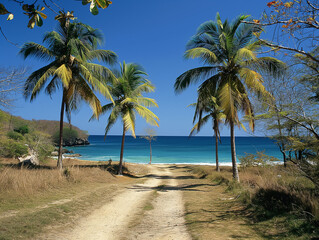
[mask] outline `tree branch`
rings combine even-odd
[[[319,63],[319,59],[318,59],[310,54],[302,50],[299,50],[294,48],[286,47],[284,46],[271,43],[270,43],[267,41],[261,39],[259,40],[267,46],[280,49],[294,52],[301,54],[307,57],[308,58],[309,58],[313,61],[317,63]]]
[[[11,44],[17,47],[19,47],[19,45],[15,43],[14,43],[7,38],[2,29],[0,25],[0,31],[1,33],[5,39],[7,41]]]

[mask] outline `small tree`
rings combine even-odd
[[[22,92],[24,82],[26,73],[26,69],[22,68],[11,67],[8,68],[0,67],[0,107],[6,109],[12,107],[15,95],[21,92]]]
[[[141,138],[146,139],[148,142],[149,140],[150,148],[150,159],[149,164],[153,163],[152,162],[152,141],[155,141],[156,139],[156,131],[150,128],[149,128],[147,129],[146,130],[146,134],[145,136],[141,136]]]
[[[28,132],[29,134],[29,129],[28,125],[25,125],[18,127],[14,129],[14,131],[23,135],[27,134]]]
[[[78,137],[78,133],[75,129],[69,128],[63,128],[63,144],[64,146],[66,142],[71,143],[75,141]],[[55,132],[55,134],[51,137],[53,138],[53,142],[57,145],[59,145],[59,130]]]

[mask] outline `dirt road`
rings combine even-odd
[[[88,216],[79,220],[74,228],[61,233],[48,236],[44,239],[64,239],[73,240],[88,239],[92,240],[139,239],[144,240],[155,239],[163,239],[186,240],[191,239],[185,227],[184,214],[184,205],[182,199],[182,193],[178,190],[176,181],[172,176],[171,172],[164,166],[150,166],[151,170],[149,175],[145,176],[146,180],[143,184],[134,185],[126,189],[118,195],[110,202],[100,208],[95,210]],[[152,209],[147,211],[145,209],[145,204],[151,204]]]

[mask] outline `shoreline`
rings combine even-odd
[[[188,165],[192,165],[211,166],[216,166],[216,164],[215,163],[211,163],[199,162],[198,163],[194,162],[184,162],[182,163],[152,163],[151,165]],[[71,157],[63,156],[63,158],[64,160],[69,159],[82,161],[93,162],[107,162],[110,160],[92,160],[80,159],[75,157]],[[149,163],[143,163],[133,162],[129,162],[124,160],[123,163],[124,164],[128,163],[129,164],[149,165]],[[232,166],[232,162],[226,162],[218,164],[221,166]],[[113,160],[111,161],[113,162],[117,162],[119,161]],[[52,157],[53,159],[57,159],[57,157]],[[240,165],[240,163],[237,164]]]
[[[216,163],[195,162],[184,162],[182,163],[154,163],[150,164],[155,166],[158,165],[190,165],[209,166],[216,166]],[[81,161],[92,162],[108,162],[109,160],[102,161],[100,160],[92,160],[80,159],[75,157],[71,157],[63,156],[63,158],[64,160],[69,159]],[[220,161],[219,166],[226,167],[230,167],[232,166],[232,162],[221,162]],[[128,162],[127,162],[124,159],[123,164],[132,164],[145,165],[149,165],[149,163]],[[281,165],[284,163],[282,162],[271,162],[270,165]],[[241,166],[241,163],[239,162],[236,163],[238,164],[236,165]],[[119,162],[115,160],[113,160],[112,163],[117,162]],[[57,159],[57,157],[52,157],[53,159]]]

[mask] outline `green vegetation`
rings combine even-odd
[[[10,131],[7,133],[7,137],[11,139],[19,141],[17,140],[23,140],[24,138],[24,136],[22,134],[15,131]]]
[[[147,135],[143,136],[140,137],[148,141],[150,145],[150,159],[149,164],[153,163],[152,162],[152,141],[155,141],[156,139],[156,131],[150,128],[146,129],[146,134]]]
[[[319,48],[317,42],[319,7],[318,1],[299,1],[280,0],[268,2],[269,11],[264,11],[262,19],[253,19],[246,15],[239,16],[233,22],[223,21],[217,12],[216,20],[203,23],[188,43],[185,56],[188,60],[197,58],[203,62],[203,66],[186,71],[176,79],[174,87],[176,92],[184,91],[191,84],[201,82],[198,88],[192,129],[190,135],[198,132],[211,119],[215,137],[216,155],[216,172],[210,167],[199,166],[171,167],[179,176],[186,205],[186,222],[194,238],[211,239],[217,232],[219,238],[270,239],[317,239],[319,220],[319,124],[318,116],[319,88]],[[76,215],[75,211],[79,209],[89,212],[91,203],[96,203],[114,190],[104,184],[114,180],[105,170],[122,175],[125,137],[128,130],[135,139],[136,114],[145,119],[147,123],[158,126],[159,118],[148,108],[158,106],[155,100],[143,95],[154,91],[155,87],[146,79],[147,75],[140,65],[123,63],[118,70],[111,70],[94,62],[100,61],[110,65],[115,64],[118,56],[112,51],[97,49],[103,38],[99,31],[79,22],[70,22],[76,18],[72,12],[60,11],[55,18],[59,23],[57,30],[46,33],[43,38],[44,46],[33,42],[25,43],[19,53],[25,58],[34,57],[48,64],[30,74],[24,85],[24,96],[33,101],[43,89],[50,96],[58,89],[62,90],[60,122],[25,120],[0,111],[0,157],[6,158],[0,169],[0,212],[5,214],[0,219],[0,239],[15,239],[34,238],[38,233],[34,226],[39,226],[39,231],[54,223],[65,223]],[[105,130],[105,137],[119,118],[123,123],[122,141],[119,165],[89,164],[70,164],[62,171],[54,170],[48,157],[54,149],[52,141],[59,146],[57,166],[62,169],[62,145],[86,134],[76,128],[64,128],[64,114],[71,125],[71,114],[83,99],[93,110],[93,119],[110,111]],[[284,166],[270,164],[279,160],[260,152],[239,158],[242,166],[238,169],[235,142],[235,125],[244,128],[239,118],[242,114],[254,132],[256,121],[260,121],[277,144],[282,154]],[[218,161],[219,129],[221,123],[230,126],[232,168],[221,168]],[[28,17],[28,27],[42,26],[47,16],[43,5],[25,1],[16,1]],[[9,106],[11,99],[6,92],[17,91],[18,83],[14,88],[14,82],[25,75],[23,70],[9,76],[7,72],[1,75],[0,80],[6,87],[1,94],[1,107]],[[34,152],[42,165],[32,170],[20,168],[18,164],[7,163],[8,158],[18,158]],[[82,0],[83,5],[90,4],[91,14],[98,15],[99,8],[106,9],[112,2],[106,0]],[[277,42],[262,39],[263,27],[280,25],[283,30],[275,34]],[[287,60],[294,64],[287,66],[281,60],[265,55],[273,51],[278,54],[284,49]],[[8,15],[7,21],[15,16],[0,2],[0,15]],[[152,161],[152,143],[155,134],[150,132],[144,138],[150,142],[150,164]],[[110,102],[102,107],[95,93],[100,92]],[[156,196],[157,191],[143,207],[144,211],[153,209],[152,201]],[[298,48],[278,44],[292,39]],[[51,200],[62,200],[67,198],[67,204],[51,204]],[[87,193],[73,198],[73,194],[84,188]],[[158,185],[157,190],[168,189],[163,185]],[[44,5],[54,12],[44,1]],[[61,8],[52,1],[54,7]],[[19,210],[12,214],[10,210]]]
[[[218,143],[220,140],[220,130],[219,132],[220,125],[225,117],[219,104],[218,99],[217,92],[213,90],[209,89],[204,89],[201,91],[199,91],[197,100],[196,104],[191,104],[196,107],[194,115],[193,124],[198,117],[198,122],[194,126],[191,131],[190,135],[192,135],[195,131],[199,132],[202,126],[208,122],[211,118],[213,123],[212,126],[215,136],[215,148],[216,156],[215,154],[216,166],[216,171],[220,171],[218,156]],[[209,93],[204,92],[209,90]],[[203,113],[206,114],[203,118]]]
[[[15,140],[11,139],[1,139],[0,142],[1,147],[0,150],[0,156],[8,158],[17,158],[22,156],[28,153],[28,147],[22,142],[16,142]]]
[[[137,178],[127,178],[119,180],[112,175],[115,170],[111,170],[113,166],[83,161],[69,160],[64,163],[69,172],[69,176],[62,175],[60,171],[55,168],[55,161],[49,161],[41,167],[34,169],[20,168],[9,160],[2,161],[0,172],[0,239],[37,239],[48,230],[59,231],[63,230],[67,227],[72,227],[72,223],[75,218],[86,215],[97,209],[107,202],[111,201],[114,196],[120,191],[131,185],[141,181]],[[136,167],[127,166],[130,170],[124,169],[126,174],[134,171]],[[147,170],[142,166],[138,168],[140,172],[146,174]]]
[[[27,134],[28,132],[29,134],[29,129],[28,125],[24,125],[22,126],[21,126],[17,128],[14,129],[14,131],[23,135]]]
[[[25,43],[19,52],[24,58],[35,57],[41,60],[54,60],[47,65],[33,72],[28,78],[25,84],[24,94],[26,98],[30,98],[31,101],[35,99],[41,90],[45,87],[46,93],[50,96],[58,87],[62,83],[63,90],[60,117],[59,148],[57,167],[62,169],[63,120],[65,111],[70,122],[71,111],[77,109],[79,100],[84,100],[89,104],[93,111],[95,116],[99,115],[102,109],[99,101],[93,90],[97,90],[107,98],[112,100],[107,86],[101,82],[106,76],[110,76],[110,81],[113,81],[113,76],[107,68],[91,62],[95,60],[101,60],[107,64],[111,64],[115,63],[117,56],[111,51],[97,49],[98,43],[101,43],[103,39],[101,33],[87,25],[80,23],[70,23],[70,18],[64,16],[59,19],[60,24],[57,30],[45,34],[43,41],[48,47],[43,46],[33,42]]]
[[[71,128],[63,128],[63,142],[69,142],[71,143],[75,141],[75,139],[79,137],[79,136],[78,132],[75,129]],[[53,142],[57,145],[59,144],[59,136],[60,132],[58,131],[51,137],[53,138]]]
[[[64,12],[62,3],[54,1],[51,1],[52,5],[50,7],[45,1],[38,3],[40,4],[34,5],[38,2],[28,1],[15,1],[17,5],[18,9],[28,16],[28,20],[27,27],[32,29],[36,26],[41,27],[43,24],[43,20],[47,19],[47,15],[43,11],[47,8],[56,14],[59,10],[59,14],[55,16],[56,21],[62,18],[75,19],[73,11],[69,12]],[[106,9],[113,1],[105,0],[82,0],[82,5],[85,5],[89,4],[90,6],[89,10],[93,15],[97,15],[99,13],[98,8]],[[0,2],[0,15],[7,15],[7,20],[9,21],[14,19],[14,16],[18,10],[16,9],[10,11]]]
[[[249,154],[245,153],[245,156],[239,157],[240,163],[242,168],[249,167],[257,166],[264,167],[269,166],[275,162],[280,162],[279,159],[266,155],[263,150],[262,152],[258,152],[255,154]]]
[[[244,15],[237,18],[230,24],[227,19],[223,24],[219,15],[217,12],[216,21],[209,21],[204,23],[199,27],[195,36],[189,41],[185,55],[186,58],[200,58],[207,66],[191,69],[184,73],[176,79],[175,86],[175,91],[179,92],[188,87],[191,83],[195,83],[199,80],[205,79],[200,86],[199,91],[208,94],[207,98],[210,98],[209,91],[217,92],[218,97],[218,101],[225,117],[225,123],[230,126],[231,146],[233,172],[233,176],[236,181],[240,181],[237,168],[235,144],[234,125],[241,126],[237,113],[241,111],[251,119],[250,124],[251,129],[254,130],[253,109],[248,93],[253,93],[265,97],[271,97],[263,85],[263,78],[261,73],[266,73],[275,76],[281,73],[285,67],[284,63],[272,57],[257,57],[258,52],[261,48],[262,44],[256,36],[262,29],[251,24],[244,24],[241,22],[249,17]]]
[[[107,123],[105,130],[105,136],[106,136],[111,127],[114,125],[118,118],[121,118],[123,125],[123,129],[119,168],[118,175],[122,175],[123,155],[124,151],[125,135],[128,130],[130,130],[133,137],[135,138],[135,127],[136,113],[146,120],[147,123],[157,126],[159,119],[153,112],[148,109],[148,107],[159,107],[154,99],[148,98],[143,96],[144,93],[148,93],[154,91],[155,88],[150,81],[145,78],[146,74],[140,65],[131,63],[127,64],[124,62],[120,67],[120,71],[114,71],[117,81],[111,84],[110,88],[110,92],[114,100],[114,103],[110,103],[102,107],[102,114],[111,111]]]
[[[227,167],[221,167],[221,172],[216,172],[213,167],[205,166],[192,166],[178,167],[174,170],[175,174],[183,176],[179,183],[183,186],[188,186],[184,192],[182,189],[186,207],[186,221],[188,228],[195,239],[210,239],[212,235],[218,239],[236,238],[249,239],[316,239],[319,234],[318,230],[319,204],[318,197],[314,191],[315,187],[312,182],[300,174],[296,167],[291,164],[286,168],[282,166],[256,167],[252,167],[240,168],[241,179],[241,183],[237,183],[233,181],[231,168]],[[194,178],[184,177],[190,173]],[[297,177],[298,181],[294,181]]]

